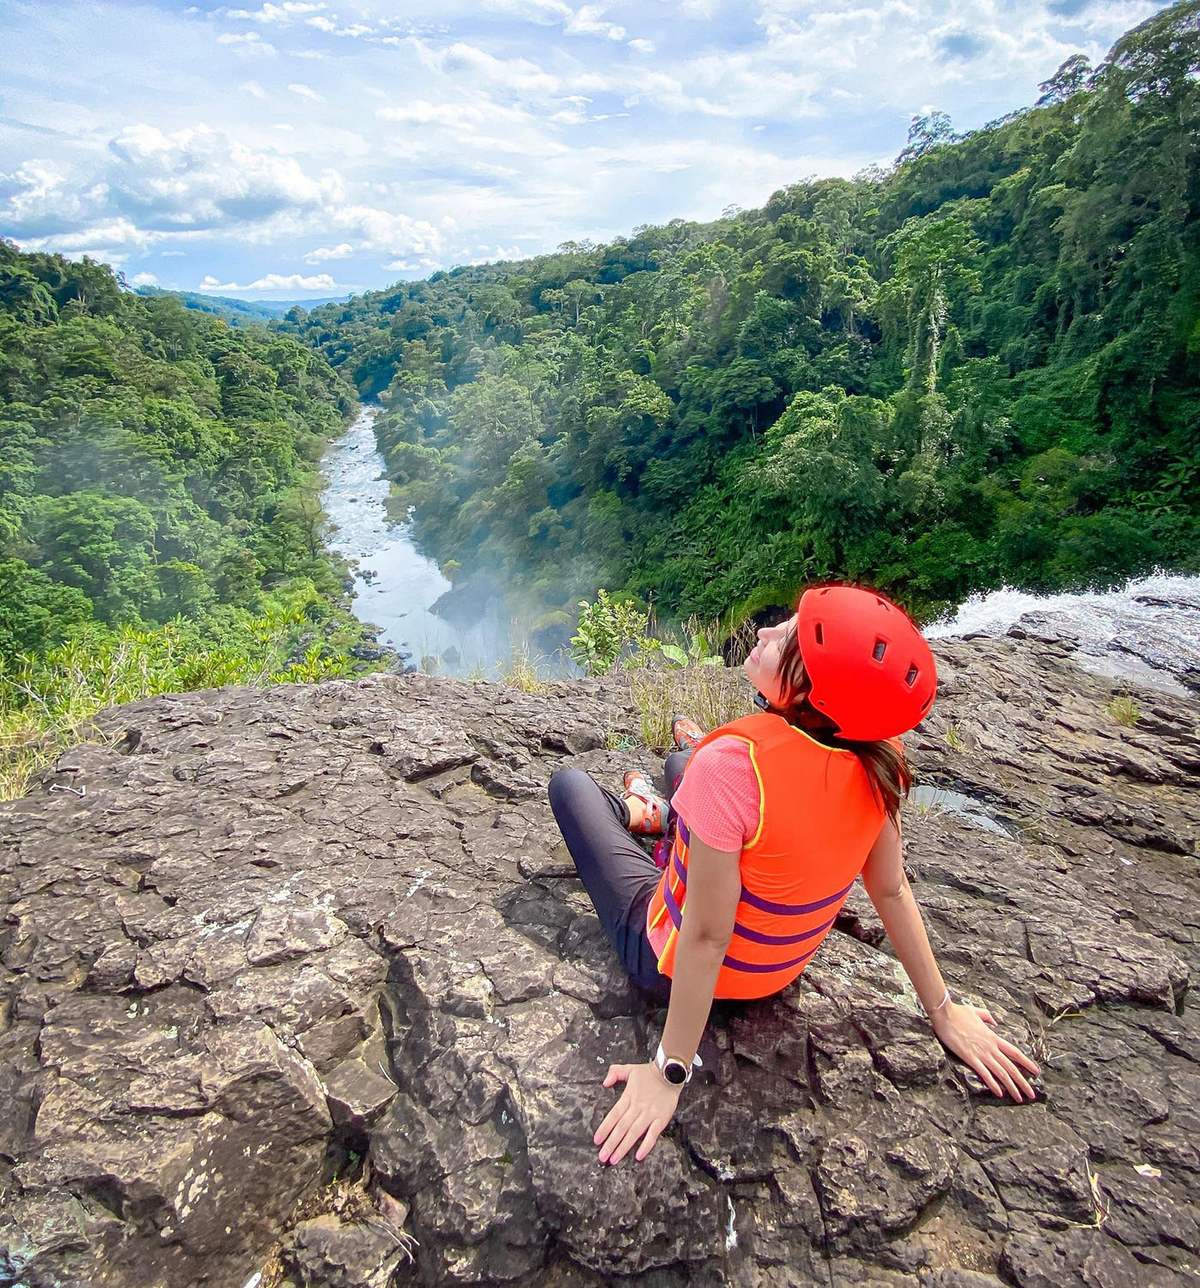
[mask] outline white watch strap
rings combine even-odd
[[[668,1057],[664,1051],[661,1040],[657,1048],[654,1063],[661,1073]],[[702,1067],[702,1061],[697,1053],[691,1063],[691,1068],[688,1072],[687,1079],[689,1082],[693,1071],[696,1068]]]

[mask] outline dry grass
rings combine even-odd
[[[306,1196],[295,1208],[288,1223],[291,1228],[304,1221],[327,1215],[337,1216],[344,1224],[362,1224],[392,1240],[401,1250],[404,1259],[412,1265],[418,1240],[402,1227],[407,1218],[407,1207],[380,1190],[373,1198],[367,1188],[370,1174],[369,1167],[360,1179],[339,1178]],[[285,1274],[281,1247],[276,1243],[257,1276],[251,1276],[246,1287],[253,1283],[255,1288],[286,1288],[295,1281]]]
[[[679,712],[689,715],[706,731],[753,712],[752,693],[740,670],[710,666],[695,666],[668,670],[646,668],[629,672],[630,693],[639,714],[642,743],[655,751],[666,751],[672,747],[671,728],[672,717]]]
[[[1118,723],[1126,727],[1132,727],[1140,720],[1142,713],[1134,699],[1128,695],[1118,695],[1111,700],[1107,707],[1108,714]]]
[[[540,694],[546,691],[547,685],[538,675],[538,662],[545,659],[531,659],[528,648],[524,645],[514,651],[509,664],[502,678],[504,683],[517,688],[528,694]]]

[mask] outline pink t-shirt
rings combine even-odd
[[[712,848],[720,851],[739,852],[758,830],[760,811],[760,787],[751,760],[748,744],[742,739],[726,735],[717,738],[692,755],[680,785],[671,802],[671,807],[687,825],[688,829]]]
[[[761,793],[747,743],[733,736],[720,736],[694,753],[689,761],[682,782],[672,798],[671,808],[685,823],[691,833],[715,850],[740,853],[743,846],[759,830]],[[656,955],[660,955],[670,932],[670,923],[664,920],[647,932]]]

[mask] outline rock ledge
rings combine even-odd
[[[69,751],[37,795],[0,808],[3,1002],[0,1045],[0,1284],[101,1286],[291,1284],[494,1283],[598,1284],[633,1275],[652,1283],[1097,1286],[1193,1284],[1200,1261],[1200,1033],[1187,985],[1199,965],[1200,735],[1195,704],[1147,694],[1132,730],[1111,719],[1109,685],[1076,669],[1054,643],[1002,640],[939,645],[944,694],[927,726],[908,741],[922,780],[967,794],[1004,826],[987,831],[954,811],[908,808],[908,860],[945,972],[959,990],[986,1001],[1045,1065],[1044,1099],[1030,1107],[1001,1106],[949,1062],[929,1031],[864,899],[856,896],[803,981],[767,1003],[718,1007],[704,1045],[705,1077],[690,1088],[677,1122],[645,1165],[600,1169],[589,1139],[607,1100],[598,1083],[608,1063],[652,1051],[662,1020],[624,982],[558,840],[544,796],[553,769],[570,762],[615,781],[631,755],[606,750],[606,735],[637,727],[619,681],[551,685],[543,695],[408,674],[262,691],[232,688],[156,699],[107,712],[101,723],[112,742]]]

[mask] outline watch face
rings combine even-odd
[[[663,1072],[665,1079],[674,1085],[683,1085],[687,1077],[687,1070],[681,1062],[673,1060],[669,1060],[664,1063]]]

